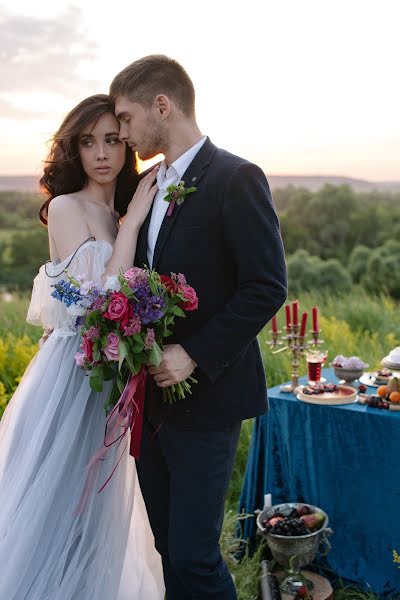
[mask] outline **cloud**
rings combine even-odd
[[[23,109],[15,106],[11,103],[5,99],[0,97],[0,119],[16,119],[20,120],[35,119],[43,117],[48,117],[52,114],[58,114],[40,111],[35,111]]]
[[[70,7],[64,14],[55,19],[34,18],[21,15],[10,15],[0,8],[0,62],[1,66],[0,93],[7,93],[8,99],[10,93],[41,92],[49,91],[70,97],[82,96],[89,87],[96,83],[82,78],[77,70],[80,63],[94,59],[96,52],[96,45],[85,37],[85,32],[79,29],[80,11],[75,7]]]

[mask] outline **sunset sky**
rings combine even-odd
[[[192,77],[197,93],[197,115],[200,128],[218,145],[258,163],[269,174],[324,174],[344,175],[372,180],[400,180],[400,87],[399,68],[400,46],[398,29],[400,9],[399,0],[203,0],[199,1],[183,0],[136,2],[118,0],[108,3],[92,0],[80,2],[61,0],[8,0],[0,3],[0,174],[39,174],[46,151],[46,143],[57,128],[66,112],[87,95],[107,91],[112,77],[127,64],[145,54],[164,53],[180,61]]]

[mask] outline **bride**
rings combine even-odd
[[[80,339],[73,327],[74,323],[64,304],[51,297],[52,284],[65,277],[64,268],[70,274],[101,283],[109,276],[132,267],[138,232],[148,212],[157,189],[155,169],[140,180],[134,169],[131,149],[119,140],[119,127],[108,95],[95,95],[84,100],[68,114],[55,136],[41,182],[50,197],[41,209],[41,219],[48,227],[51,261],[42,266],[35,280],[27,321],[46,328],[45,341],[27,369],[0,422],[0,562],[2,569],[0,580],[0,599],[5,600],[158,600],[165,597],[160,558],[156,552],[128,443],[118,467],[103,492],[97,493],[119,459],[119,454],[111,447],[98,472],[95,488],[83,512],[76,512],[86,478],[86,467],[94,453],[103,443],[106,416],[102,408],[112,382],[106,382],[102,393],[91,392],[88,377],[76,366],[74,357],[80,346]],[[118,217],[114,210],[114,200],[121,199],[136,187],[136,191],[118,232]]]

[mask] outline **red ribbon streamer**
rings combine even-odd
[[[173,216],[172,215],[175,207],[175,203],[176,204],[174,200],[172,200],[171,202],[170,200],[169,206],[167,212],[167,217]]]
[[[94,455],[87,466],[88,474],[77,509],[75,514],[80,514],[86,507],[94,486],[101,462],[105,460],[110,447],[117,443],[117,450],[125,438],[129,430],[131,430],[130,454],[135,458],[139,458],[140,452],[144,405],[147,374],[146,368],[142,367],[138,373],[130,378],[127,382],[121,396],[107,418],[103,445]],[[99,494],[106,486],[114,474],[124,454],[126,443],[120,456],[110,475],[98,491]]]

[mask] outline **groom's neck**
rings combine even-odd
[[[202,134],[196,123],[191,121],[185,121],[180,123],[176,123],[171,129],[171,132],[168,139],[168,144],[163,152],[168,166],[169,166],[193,146],[202,138]]]

